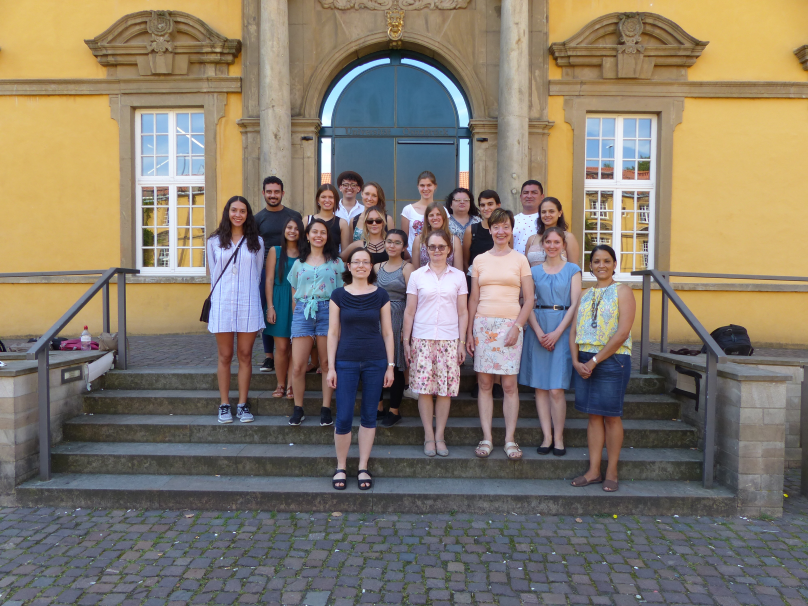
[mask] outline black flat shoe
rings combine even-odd
[[[555,449],[552,447],[555,445],[551,442],[550,446],[544,447],[537,447],[537,453],[541,455],[546,455],[550,453],[550,452]]]
[[[373,483],[373,479],[371,475],[365,468],[364,470],[359,470],[357,476],[359,490],[368,490],[372,487]],[[359,479],[358,475],[364,473],[371,477],[367,479]]]
[[[332,478],[332,485],[335,490],[345,490],[347,487],[347,473],[345,469],[335,469],[334,475],[341,473],[345,473],[346,477],[340,479]]]
[[[504,398],[504,392],[501,384],[494,384],[492,390],[492,394],[494,398],[500,399]]]
[[[561,457],[566,455],[566,448],[558,449],[553,447],[552,452],[554,456]]]

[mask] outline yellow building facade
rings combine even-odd
[[[518,211],[518,185],[533,177],[562,202],[572,232],[584,243],[607,242],[618,248],[625,273],[648,266],[671,271],[808,276],[801,244],[808,217],[800,164],[808,147],[808,3],[774,0],[762,11],[757,4],[718,0],[362,0],[174,0],[157,8],[143,0],[87,0],[80,9],[58,0],[3,4],[0,20],[0,273],[136,267],[143,270],[128,289],[129,334],[193,333],[207,329],[197,318],[209,288],[201,247],[230,195],[245,195],[256,210],[262,208],[261,178],[274,173],[285,179],[286,205],[309,212],[327,160],[322,149],[333,142],[334,166],[349,166],[347,135],[368,137],[362,148],[389,136],[397,155],[409,141],[407,128],[367,122],[352,130],[330,122],[326,102],[343,81],[371,61],[425,66],[440,72],[462,93],[468,116],[458,118],[454,145],[467,146],[468,165],[454,164],[455,175],[468,170],[473,192],[497,188],[506,206]],[[808,344],[808,284],[683,279],[676,283],[682,297],[708,330],[730,323],[746,325],[754,343],[794,346]],[[0,279],[0,337],[41,335],[86,289],[91,280],[78,277]],[[77,317],[65,333],[77,333],[84,324],[100,333],[100,300]],[[415,167],[395,164],[394,202],[408,199],[402,184]],[[670,340],[693,343],[694,335],[672,311]],[[440,137],[426,129],[408,131],[434,136],[423,145],[442,145]],[[379,180],[370,167],[361,171],[366,180]]]

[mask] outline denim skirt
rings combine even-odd
[[[329,300],[317,301],[316,313],[314,318],[306,318],[304,312],[304,303],[300,301],[297,302],[293,313],[291,325],[291,338],[327,336],[329,324]]]
[[[623,413],[623,404],[631,373],[631,356],[627,354],[615,354],[596,365],[589,379],[584,379],[574,369],[572,373],[575,393],[575,409],[581,413],[613,417],[621,417]],[[597,354],[590,352],[578,352],[578,359],[580,363],[586,363]]]

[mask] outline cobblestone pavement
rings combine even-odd
[[[58,604],[161,605],[258,603],[323,605],[384,604],[583,604],[624,606],[644,603],[742,605],[805,605],[808,597],[808,500],[798,496],[799,475],[788,475],[786,513],[781,519],[686,517],[580,517],[524,515],[468,516],[453,512],[446,515],[381,515],[242,512],[28,509],[3,508],[0,513],[0,597],[6,606]]]

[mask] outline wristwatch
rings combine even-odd
[[[598,361],[595,355],[594,357],[593,355],[592,359],[595,363],[597,366],[598,362]]]
[[[394,367],[395,365],[395,363],[393,362],[389,362],[388,365],[388,367]]]

